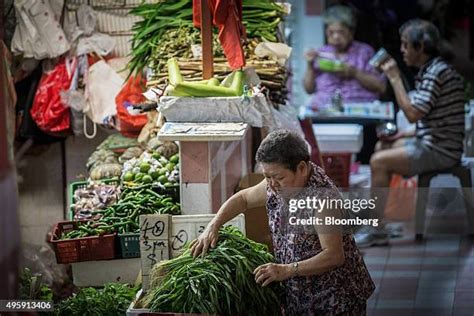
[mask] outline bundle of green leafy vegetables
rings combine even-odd
[[[75,295],[55,305],[55,315],[60,316],[97,316],[95,315],[108,316],[125,315],[128,307],[134,298],[138,289],[124,284],[112,283],[106,283],[103,289],[87,288],[83,288]]]
[[[132,29],[133,33],[131,45],[131,60],[128,66],[132,73],[141,71],[147,66],[151,65],[154,71],[162,71],[161,65],[165,64],[168,59],[173,57],[188,58],[192,56],[191,49],[191,44],[200,44],[200,31],[193,26],[192,0],[165,0],[155,3],[143,3],[130,11],[130,14],[140,17],[141,21],[135,23]],[[243,0],[243,23],[246,29],[247,38],[252,40],[276,42],[278,25],[286,13],[285,9],[272,0]],[[217,44],[217,34],[215,34],[214,56],[223,56],[222,48]],[[217,33],[217,29],[213,30]]]
[[[273,283],[265,288],[255,282],[253,272],[257,266],[274,261],[273,257],[268,251],[266,246],[252,241],[244,236],[237,228],[229,226],[219,230],[219,240],[216,247],[211,249],[206,255],[193,258],[188,245],[182,255],[174,259],[155,265],[152,271],[150,289],[143,302],[146,307],[155,312],[195,313],[227,315],[277,315],[281,313],[279,301],[279,283]]]

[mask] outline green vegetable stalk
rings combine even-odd
[[[107,283],[103,289],[87,288],[83,288],[75,295],[55,305],[55,315],[60,316],[108,316],[125,315],[128,307],[134,298],[138,289],[129,287],[128,285],[113,283]]]
[[[277,315],[281,313],[279,301],[278,284],[262,287],[255,282],[253,272],[257,266],[273,261],[273,257],[268,251],[265,245],[255,243],[244,236],[237,228],[231,226],[220,229],[218,245],[203,257],[193,258],[188,247],[180,257],[155,265],[152,271],[150,289],[143,303],[154,312],[194,313],[228,315]]]

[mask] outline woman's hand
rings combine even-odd
[[[400,71],[396,62],[393,58],[389,58],[386,62],[383,63],[380,67],[390,81],[392,82],[392,81],[400,79]]]
[[[191,242],[190,247],[191,253],[194,258],[201,254],[203,255],[206,254],[210,247],[213,248],[216,246],[218,239],[218,232],[219,228],[210,223],[199,237]]]
[[[357,69],[351,65],[345,64],[343,64],[341,70],[335,72],[335,74],[345,79],[351,79],[355,77],[357,72]]]
[[[311,64],[314,62],[314,61],[319,55],[317,51],[313,49],[309,49],[305,54],[305,57],[308,63]]]
[[[292,276],[292,269],[290,265],[284,264],[267,263],[258,267],[254,270],[255,279],[257,283],[263,285],[261,286],[266,286],[274,281],[282,281],[288,279]]]

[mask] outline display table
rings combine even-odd
[[[191,214],[203,214],[216,213],[225,200],[233,194],[241,178],[250,173],[251,169],[251,135],[249,126],[245,123],[180,123],[166,122],[158,134],[158,139],[164,141],[180,141],[180,194],[182,213],[186,215]]]
[[[305,108],[300,111],[300,116],[304,118],[311,118],[314,123],[340,123],[367,124],[371,124],[383,121],[395,120],[395,114],[393,102],[387,102],[373,101],[375,102],[357,103],[344,103],[343,105],[344,111],[330,111],[318,112]]]

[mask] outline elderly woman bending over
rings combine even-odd
[[[201,235],[191,243],[191,252],[196,256],[206,252],[217,244],[218,231],[221,226],[242,212],[246,212],[255,207],[266,205],[276,262],[257,267],[254,272],[256,283],[266,286],[270,283],[281,281],[283,286],[281,299],[284,315],[306,316],[317,315],[365,315],[367,300],[374,291],[374,284],[351,234],[337,229],[337,227],[328,228],[314,224],[305,224],[297,219],[310,219],[318,212],[311,208],[303,207],[296,212],[290,210],[293,201],[302,201],[313,198],[321,200],[330,198],[336,200],[340,198],[340,194],[330,179],[325,175],[323,170],[309,161],[309,153],[305,141],[296,134],[286,130],[279,130],[271,133],[263,140],[257,152],[256,158],[262,165],[265,178],[260,184],[238,192],[226,201]],[[330,217],[339,213],[337,209],[324,209],[320,214],[325,214]]]

